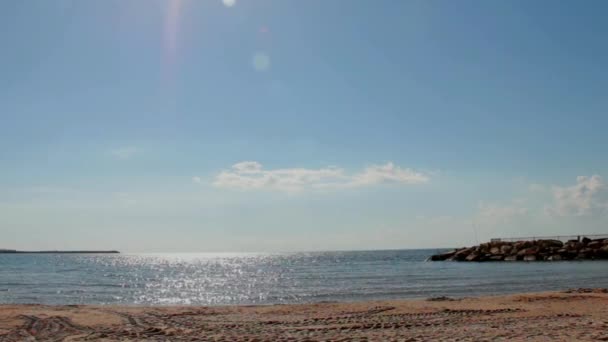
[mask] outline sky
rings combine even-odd
[[[247,0],[56,0],[0,1],[0,248],[35,249],[116,249],[127,252],[246,252],[462,247],[498,237],[608,233],[608,136],[608,40],[607,1],[539,1]]]

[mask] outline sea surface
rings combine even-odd
[[[532,291],[559,290],[578,287],[608,287],[608,261],[483,263],[425,262],[426,258],[438,250],[392,250],[388,251],[364,251],[264,254],[69,254],[0,254],[0,303],[168,305],[207,305],[305,303],[327,301],[353,301],[444,296],[459,297]]]

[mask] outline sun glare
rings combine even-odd
[[[227,7],[232,7],[236,4],[236,0],[222,0],[222,3]]]

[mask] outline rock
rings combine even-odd
[[[500,250],[502,254],[508,254],[512,251],[513,247],[514,246],[508,245],[504,245],[500,247]]]
[[[481,256],[479,260],[480,261],[490,261],[490,259],[492,256],[492,254],[486,253],[482,255]]]
[[[582,248],[583,246],[584,245],[580,242],[574,240],[570,240],[565,244],[565,248],[566,248],[569,250],[578,250]]]
[[[519,255],[525,255],[523,256],[529,255],[533,255],[537,253],[539,251],[535,248],[526,248],[521,250],[516,254]]]
[[[577,251],[567,251],[561,252],[561,249],[560,252],[557,253],[561,256],[562,260],[571,260],[575,258],[578,253]]]
[[[484,254],[489,253],[490,249],[490,245],[489,243],[479,244],[479,252]]]
[[[470,254],[464,259],[467,261],[479,261],[480,259],[480,254],[476,253],[478,252],[474,252]]]
[[[457,252],[457,250],[453,250],[448,252],[434,255],[431,256],[431,261],[441,261],[446,260],[453,257]]]
[[[489,260],[492,261],[502,261],[505,257],[502,255],[493,255],[489,257]]]
[[[452,257],[456,260],[461,261],[462,261],[466,259],[466,257],[474,251],[474,248],[465,248],[460,250]]]
[[[594,259],[608,259],[608,239],[603,238],[593,240],[586,237],[582,239],[570,240],[565,243],[554,239],[527,241],[507,242],[494,240],[493,241],[466,248],[461,248],[431,256],[429,260],[438,261],[472,261],[476,262],[491,261],[514,261],[518,260],[529,261],[548,261]]]
[[[497,241],[490,241],[490,243],[489,243],[491,247],[499,247],[506,243],[507,242]]]
[[[544,248],[556,247],[560,247],[561,248],[564,244],[559,240],[538,240],[537,243],[538,244]]]
[[[519,241],[514,244],[514,248],[518,250],[525,249],[523,248],[528,248],[533,246],[533,243],[530,241]]]

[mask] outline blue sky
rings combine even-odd
[[[0,234],[5,248],[115,248],[127,251],[267,251],[436,247],[471,244],[491,237],[606,232],[608,203],[606,146],[608,70],[607,2],[500,1],[378,1],[108,0],[104,1],[36,0],[0,2]]]

